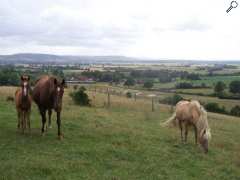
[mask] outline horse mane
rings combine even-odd
[[[200,136],[204,135],[205,136],[206,136],[207,139],[211,139],[211,135],[210,130],[208,123],[207,112],[203,106],[201,105],[200,104],[198,101],[196,101],[198,104],[200,115],[199,119],[196,124],[196,125],[200,132]],[[205,134],[204,133],[205,130]]]

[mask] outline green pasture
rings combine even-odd
[[[70,90],[66,90],[63,103],[62,122],[62,127],[64,135],[64,139],[60,142],[57,138],[57,128],[55,124],[55,115],[53,118],[53,128],[48,130],[44,137],[40,135],[40,117],[35,106],[33,107],[31,119],[32,126],[31,133],[21,134],[16,128],[17,121],[14,103],[5,100],[7,96],[13,96],[15,88],[9,87],[0,87],[0,179],[13,180],[44,179],[77,179],[118,180],[161,179],[180,180],[185,179],[189,180],[206,179],[239,179],[240,175],[240,154],[239,156],[240,144],[239,140],[240,134],[240,119],[229,116],[209,113],[209,122],[212,133],[212,139],[210,143],[210,150],[208,154],[204,154],[199,147],[194,144],[193,134],[189,133],[189,140],[187,144],[180,143],[179,129],[170,129],[161,127],[160,123],[164,121],[171,115],[170,111],[170,107],[163,105],[156,105],[155,112],[151,112],[151,101],[140,99],[134,100],[123,97],[115,96],[111,96],[111,107],[107,109],[104,105],[106,101],[106,94],[89,92],[89,95],[92,100],[93,107],[81,107],[74,105],[68,95]]]

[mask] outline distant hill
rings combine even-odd
[[[38,63],[47,64],[51,63],[52,64],[65,64],[69,63],[86,64],[97,63],[101,64],[114,63],[114,64],[119,63],[144,63],[148,64],[151,63],[155,64],[160,63],[179,63],[183,65],[196,64],[240,64],[240,61],[219,61],[197,60],[191,60],[169,59],[145,59],[135,58],[123,56],[82,56],[60,55],[45,54],[25,53],[19,53],[21,54],[5,55],[0,55],[0,64],[7,64],[26,63],[30,63],[34,64]]]
[[[25,53],[23,54],[4,55],[0,55],[0,63],[8,64],[19,63],[94,63],[99,62],[97,63],[105,62],[103,63],[110,62],[124,62],[135,61],[138,59],[122,56],[64,56],[48,54],[39,54]]]

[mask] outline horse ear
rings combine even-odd
[[[63,79],[61,84],[64,85],[65,85],[65,79]]]
[[[21,75],[21,81],[25,80],[24,79],[23,75]]]
[[[28,81],[30,81],[30,76],[27,76]]]
[[[58,79],[54,78],[54,85],[57,85],[57,80]]]

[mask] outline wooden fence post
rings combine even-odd
[[[110,95],[109,88],[107,88],[107,93],[108,99],[107,97],[108,100],[107,105],[109,109],[110,106]]]
[[[154,112],[154,97],[152,97],[152,112]]]

